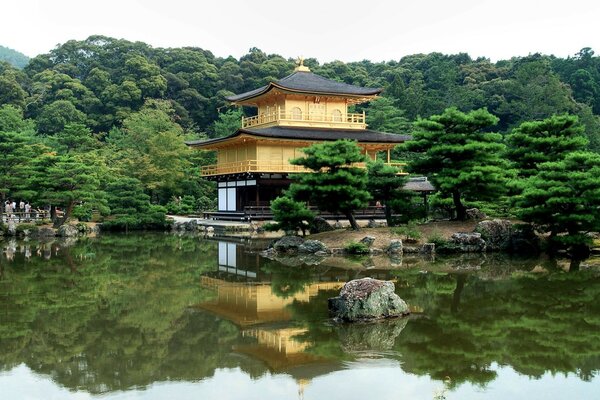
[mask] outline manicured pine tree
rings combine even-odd
[[[271,209],[273,213],[273,218],[275,222],[265,225],[265,230],[273,231],[282,230],[286,232],[292,232],[295,234],[298,230],[302,231],[302,235],[305,236],[305,234],[315,216],[314,213],[309,210],[303,202],[298,202],[287,196],[280,196],[271,202]]]
[[[568,154],[560,161],[543,163],[538,165],[539,173],[528,178],[522,194],[516,201],[516,211],[519,218],[527,222],[533,223],[538,231],[550,233],[550,245],[564,245],[575,255],[585,253],[591,239],[586,233],[600,230],[600,155],[592,152],[574,152]]]
[[[412,172],[428,175],[435,186],[443,194],[452,198],[457,220],[466,220],[466,211],[465,200],[483,200],[496,198],[506,191],[506,182],[511,173],[508,162],[501,158],[505,148],[500,134],[487,131],[498,122],[497,118],[484,109],[475,110],[468,113],[464,113],[455,108],[448,108],[440,115],[435,115],[427,119],[421,119],[416,122],[412,140],[400,146],[400,150],[422,152],[423,156],[411,162],[409,166]]]
[[[295,201],[307,201],[311,204],[315,205],[321,210],[345,215],[348,219],[352,228],[357,231],[359,227],[354,216],[354,211],[366,207],[371,197],[367,189],[367,171],[351,165],[351,164],[366,161],[366,156],[362,154],[359,146],[353,140],[339,140],[334,142],[328,142],[316,144],[304,149],[305,157],[291,160],[292,164],[302,166],[315,172],[311,173],[299,174],[293,177],[295,181],[290,187],[289,194]]]
[[[107,185],[106,191],[111,217],[103,224],[107,229],[122,230],[149,228],[162,228],[166,226],[166,208],[159,206],[150,204],[150,197],[144,192],[142,183],[138,179],[126,177],[117,177]]]
[[[75,156],[67,155],[58,156],[53,153],[46,153],[39,156],[27,165],[25,173],[27,177],[25,186],[35,191],[35,200],[41,204],[49,204],[53,207],[63,207],[64,213],[63,218],[57,218],[53,212],[54,226],[58,227],[66,222],[71,215],[74,207],[79,203],[86,202],[93,205],[97,208],[104,210],[106,206],[105,194],[100,188],[100,181],[99,177],[103,166],[98,163],[91,162],[89,158],[85,159],[80,155]]]
[[[367,189],[374,200],[380,201],[384,208],[386,220],[389,227],[395,225],[392,216],[393,212],[401,212],[406,214],[410,211],[411,203],[411,198],[414,197],[414,192],[402,189],[408,179],[405,175],[398,175],[399,170],[396,167],[384,164],[381,160],[368,163],[367,169],[368,179]]]
[[[556,115],[540,121],[525,122],[513,130],[507,137],[508,148],[506,153],[508,157],[514,164],[517,170],[518,177],[526,178],[536,174],[538,170],[538,165],[545,162],[562,160],[567,153],[579,150],[584,150],[589,143],[584,133],[584,127],[578,123],[578,116],[566,115]]]

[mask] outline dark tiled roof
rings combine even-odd
[[[409,178],[409,181],[404,185],[404,189],[419,192],[432,192],[436,190],[434,186],[428,181],[426,177],[415,177],[413,178]]]
[[[251,98],[267,92],[273,87],[277,87],[297,92],[323,94],[363,96],[369,96],[378,94],[383,90],[379,88],[367,88],[343,83],[328,79],[310,72],[297,71],[279,80],[257,89],[244,93],[227,97],[227,100],[234,102]]]
[[[295,139],[318,140],[333,141],[341,139],[350,139],[365,143],[402,143],[411,139],[411,135],[404,135],[388,133],[360,129],[346,129],[308,128],[286,127],[277,126],[273,127],[248,129],[240,129],[233,134],[226,137],[206,140],[189,141],[185,144],[192,145],[201,145],[221,142],[240,135],[245,134],[261,137],[283,139]]]

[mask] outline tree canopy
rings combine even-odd
[[[298,174],[293,177],[294,181],[290,187],[289,193],[292,198],[298,201],[307,201],[311,204],[316,205],[320,210],[343,214],[347,217],[353,229],[359,229],[358,225],[352,212],[366,206],[371,197],[366,187],[367,183],[367,172],[351,164],[365,162],[366,158],[362,153],[356,142],[348,140],[339,140],[334,142],[327,142],[316,144],[304,149],[305,157],[291,160],[292,164],[302,166],[313,171],[315,173]]]
[[[466,211],[465,200],[477,200],[493,198],[505,192],[505,184],[509,175],[508,162],[501,158],[505,148],[500,134],[487,131],[498,122],[497,118],[484,109],[464,113],[454,108],[449,108],[442,114],[419,120],[415,124],[414,138],[403,145],[404,149],[423,153],[422,157],[413,161],[410,166],[412,171],[430,176],[435,185],[443,194],[452,198],[457,219],[462,220],[466,219]]]

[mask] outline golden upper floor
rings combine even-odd
[[[383,89],[375,88],[366,88],[328,79],[313,73],[301,63],[291,75],[257,89],[244,93],[228,97],[233,104],[253,107],[257,107],[257,115],[242,119],[242,128],[277,126],[349,129],[366,129],[366,119],[364,113],[349,113],[349,106],[355,104],[373,100]]]

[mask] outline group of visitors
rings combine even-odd
[[[32,207],[29,202],[26,202],[22,200],[17,204],[15,200],[7,200],[4,205],[4,213],[3,217],[5,221],[3,222],[7,222],[10,220],[21,222],[22,220],[27,221],[31,220],[32,216]]]

